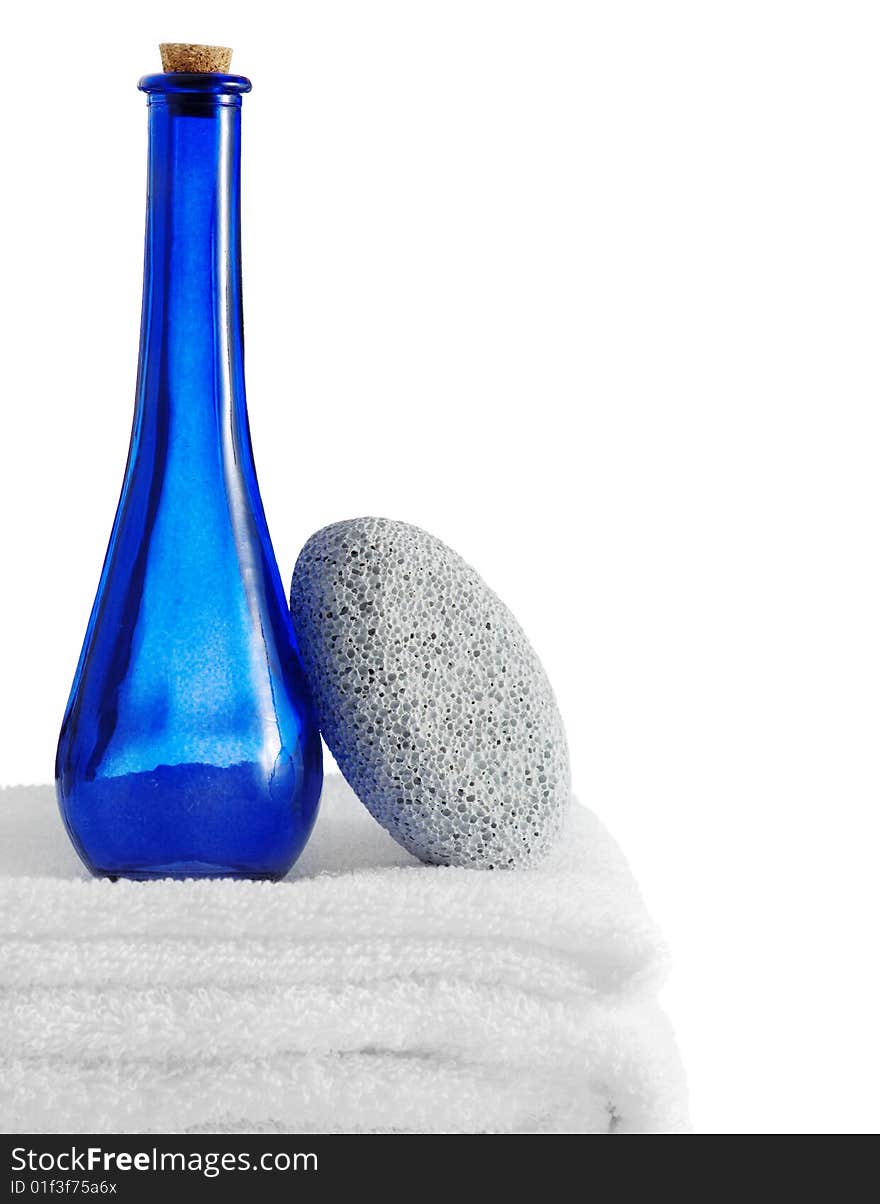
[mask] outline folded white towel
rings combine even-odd
[[[340,777],[329,777],[314,838],[285,883],[209,882],[112,883],[89,880],[65,838],[50,787],[17,788],[0,791],[0,1127],[2,1131],[141,1132],[157,1131],[648,1132],[681,1130],[686,1122],[682,1072],[672,1036],[655,1000],[664,962],[660,944],[618,848],[588,811],[574,805],[564,838],[539,869],[495,873],[422,866],[396,845],[362,808]]]

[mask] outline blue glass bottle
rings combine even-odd
[[[255,476],[245,403],[240,256],[240,97],[252,87],[244,77],[214,74],[157,74],[140,80],[149,109],[149,166],[142,326],[134,422],[125,477],[102,573],[59,739],[56,764],[57,794],[67,830],[83,862],[96,875],[142,879],[162,877],[238,877],[277,879],[286,873],[304,846],[314,822],[322,780],[320,741]]]

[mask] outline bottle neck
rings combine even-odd
[[[142,418],[164,415],[171,424],[203,422],[206,435],[219,419],[242,417],[245,407],[240,242],[240,127],[242,86],[230,93],[211,81],[236,80],[232,77],[153,76],[138,85],[149,94],[149,161],[143,307],[137,404]]]

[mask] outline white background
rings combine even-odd
[[[218,41],[236,47],[233,65],[256,83],[245,103],[245,266],[249,404],[261,485],[283,577],[310,532],[333,520],[371,512],[419,523],[459,550],[514,609],[545,662],[569,729],[576,789],[617,834],[672,945],[677,965],[666,995],[690,1075],[694,1124],[701,1132],[877,1130],[878,722],[880,718],[880,581],[877,568],[880,231],[878,9],[870,3],[763,3],[359,2],[97,4],[9,6],[4,17],[3,187],[0,196],[3,585],[0,603],[0,782],[46,781],[118,494],[130,430],[140,303],[147,117],[136,77],[158,67],[158,40]]]

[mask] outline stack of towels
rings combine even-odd
[[[51,787],[10,788],[0,794],[0,1132],[486,1132],[619,1133],[677,1131],[686,1126],[683,1074],[669,1027],[655,1000],[664,962],[660,943],[619,850],[591,813],[575,804],[559,846],[538,870],[493,872],[423,866],[398,847],[367,813],[339,777],[329,777],[314,837],[285,883],[199,882],[114,883],[89,880],[66,839]]]

